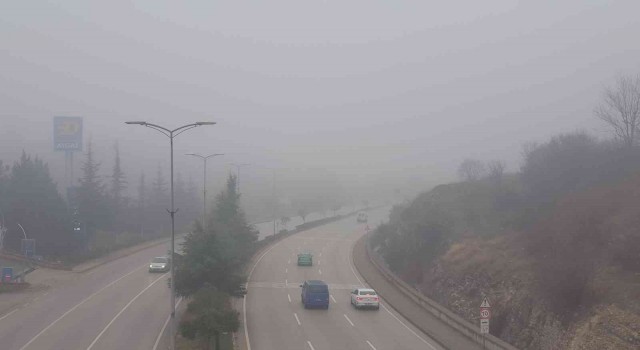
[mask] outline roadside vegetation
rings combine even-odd
[[[193,232],[187,235],[183,247],[184,256],[176,263],[176,292],[187,299],[188,303],[187,311],[180,324],[180,333],[184,338],[192,340],[202,349],[220,349],[220,343],[223,335],[237,330],[239,326],[239,316],[232,306],[230,298],[239,288],[246,278],[243,274],[244,265],[251,257],[255,248],[258,232],[248,223],[240,206],[240,197],[237,191],[235,175],[230,175],[225,190],[216,196],[216,204],[211,213],[205,229],[198,224]]]
[[[81,164],[81,175],[78,180],[79,185],[70,189],[69,194],[61,195],[49,172],[48,165],[38,157],[23,153],[19,160],[10,166],[0,161],[0,225],[6,229],[3,249],[7,251],[20,252],[23,233],[17,224],[22,225],[28,238],[36,239],[36,254],[47,260],[71,264],[103,255],[111,251],[144,241],[161,237],[170,227],[170,221],[165,209],[169,199],[169,188],[163,172],[159,166],[151,182],[145,173],[140,174],[137,184],[137,197],[128,196],[131,178],[122,171],[119,148],[114,147],[113,166],[108,175],[103,175],[101,163],[94,156],[91,142],[89,142]],[[176,218],[178,228],[189,226],[200,213],[199,196],[194,183],[190,179],[187,183],[178,172],[175,184],[176,206],[181,209]],[[63,198],[68,196],[68,202]]]
[[[521,167],[517,172],[507,173],[502,162],[467,159],[458,168],[461,182],[438,186],[428,192],[420,194],[411,202],[393,209],[388,223],[379,227],[372,238],[372,245],[384,258],[389,266],[404,279],[471,322],[477,323],[479,302],[487,295],[493,303],[491,333],[523,349],[636,349],[640,347],[640,245],[640,189],[640,77],[621,77],[615,85],[605,90],[602,104],[594,112],[612,132],[611,139],[599,139],[585,132],[561,134],[541,143],[528,144],[524,147]]]

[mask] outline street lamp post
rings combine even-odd
[[[203,230],[206,229],[206,202],[207,204],[206,195],[207,194],[206,187],[206,182],[207,176],[206,178],[207,168],[207,160],[210,158],[223,155],[225,154],[218,153],[212,154],[205,156],[193,153],[189,153],[185,155],[189,155],[197,157],[203,160],[204,164],[203,165],[204,170],[203,171],[203,219],[202,223],[203,227]]]
[[[173,130],[154,124],[141,121],[129,121],[125,124],[134,125],[139,125],[151,128],[170,138],[170,156],[171,206],[171,210],[168,211],[171,217],[171,256],[170,273],[171,283],[170,310],[171,332],[170,336],[171,342],[171,349],[175,349],[175,335],[176,331],[175,314],[175,270],[174,266],[175,242],[175,214],[177,211],[174,207],[174,167],[173,160],[174,156],[173,147],[173,141],[176,136],[190,129],[201,126],[217,124],[214,122],[198,122],[181,126]]]

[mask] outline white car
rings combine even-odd
[[[149,272],[168,272],[170,269],[170,263],[168,258],[166,257],[156,257],[150,262],[149,267]]]
[[[377,310],[380,306],[379,301],[379,297],[375,291],[376,290],[365,288],[359,288],[351,291],[351,303],[356,309],[366,307],[373,308]]]

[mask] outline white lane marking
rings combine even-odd
[[[344,316],[346,319],[351,325],[351,326],[355,326],[354,324],[345,313]]]
[[[290,298],[290,294],[288,294],[288,300],[290,304],[292,301],[291,296]]]
[[[286,268],[285,271],[285,273],[288,273],[288,268]]]
[[[286,279],[285,279],[285,286],[286,288],[288,284],[288,280]]]
[[[18,311],[20,309],[18,308],[15,309],[1,317],[0,316],[0,321],[6,318],[12,314]]]
[[[160,332],[157,337],[152,350],[157,350],[157,348],[167,326],[170,320],[171,316],[172,315],[169,315],[164,324]],[[176,308],[179,306],[182,300],[182,298],[179,298],[176,304]]]
[[[322,257],[322,252],[320,252],[319,255],[319,257]]]
[[[377,350],[371,343],[371,342],[367,340],[368,341],[366,341],[368,345],[373,349],[371,350]]]
[[[309,340],[308,342],[307,340],[307,343],[309,347],[311,350],[315,350],[315,349]]]
[[[337,303],[336,299],[332,296],[334,295],[330,295],[331,300],[335,303]]]
[[[321,262],[319,259],[318,261],[318,266],[322,265],[321,264]]]
[[[93,347],[101,337],[119,316],[136,300],[146,291],[163,278],[167,276],[164,274],[159,277],[150,284],[140,292],[123,307],[113,318],[104,328],[87,348],[89,350],[93,348]]]
[[[247,346],[247,350],[251,350],[251,348],[248,331],[247,325],[246,308],[246,302],[247,298],[246,295],[243,299],[243,324],[246,344]],[[279,241],[279,242],[275,244],[263,253],[254,264],[247,277],[247,282],[249,282],[253,272],[257,266],[258,263],[262,260],[264,256],[283,241]]]
[[[291,262],[290,258],[287,263],[288,264],[292,263]]]
[[[147,266],[146,264],[138,268],[137,268],[113,281],[99,290],[95,292],[74,306],[57,319],[50,324],[42,330],[28,342],[24,346],[19,349],[24,350],[40,336],[63,318],[89,300],[98,294],[116,283],[126,277],[143,268]]]
[[[318,270],[320,275],[322,274],[322,270],[320,269]]]
[[[294,316],[299,326],[301,325],[300,319],[299,318],[297,314],[298,313],[294,313]]]
[[[434,346],[414,331],[401,320],[392,313],[384,304],[380,303],[383,309],[395,319],[403,326],[424,343],[428,345],[431,349],[436,350]],[[353,263],[353,259],[352,254],[355,243],[351,245],[351,249],[349,255],[349,263],[351,271],[362,286],[366,286],[365,285],[356,272]]]

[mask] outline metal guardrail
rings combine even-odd
[[[402,292],[427,311],[438,318],[441,321],[475,342],[483,346],[483,348],[493,350],[518,350],[517,348],[494,336],[489,334],[485,335],[480,333],[478,325],[474,325],[444,307],[421,293],[402,280],[387,268],[381,257],[371,249],[369,236],[364,236],[367,256],[373,265],[388,281],[392,283]]]

